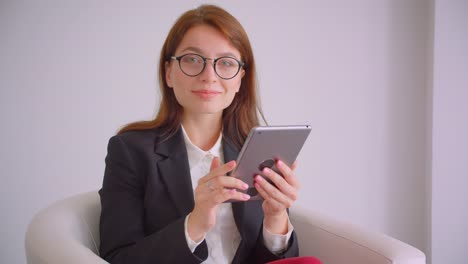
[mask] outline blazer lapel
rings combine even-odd
[[[232,202],[232,208],[235,221],[237,227],[240,233],[241,237],[243,237],[244,233],[243,226],[244,220],[243,222],[244,216],[244,208],[245,202]],[[232,160],[236,160],[239,153],[239,150],[235,147],[227,140],[223,140],[223,149],[224,159],[226,163]]]
[[[167,140],[156,144],[155,149],[156,153],[164,158],[157,162],[158,171],[168,190],[170,196],[181,215],[185,215],[192,211],[194,207],[194,198],[193,191],[186,147],[183,137],[182,130],[179,128],[177,132]]]
[[[235,222],[241,237],[241,241],[234,257],[232,263],[239,263],[244,261],[249,248],[250,249],[254,248],[257,241],[258,232],[261,228],[263,221],[262,200],[256,200],[258,201],[238,202],[232,202],[232,208]],[[239,150],[226,140],[224,140],[223,145],[225,162],[237,159]]]

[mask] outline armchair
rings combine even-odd
[[[51,264],[60,263],[79,264],[86,263],[101,264],[108,263],[99,257],[99,230],[100,202],[98,193],[95,191],[76,195],[57,202],[39,212],[31,221],[26,232],[25,245],[27,264]],[[344,263],[375,264],[387,263],[400,264],[425,264],[425,256],[420,250],[386,235],[357,228],[302,208],[295,208],[290,209],[291,220],[298,235],[301,255],[306,256],[314,256],[318,258],[325,264],[340,264]]]

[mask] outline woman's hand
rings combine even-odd
[[[226,174],[234,169],[236,165],[236,161],[231,161],[221,166],[219,158],[215,157],[212,162],[210,172],[199,180],[195,192],[195,206],[189,217],[187,227],[190,238],[195,241],[199,241],[208,231],[212,229],[216,222],[216,214],[218,206],[222,203],[228,200],[233,200],[246,201],[250,199],[249,195],[237,191],[236,189],[245,190],[249,187],[247,184],[237,178],[226,176]]]
[[[269,231],[276,234],[286,234],[288,230],[288,217],[286,209],[291,207],[296,200],[298,195],[299,183],[294,173],[297,163],[295,161],[290,168],[281,160],[276,161],[276,166],[283,176],[268,168],[264,168],[262,172],[265,177],[258,175],[255,176],[255,187],[259,193],[264,199],[262,206],[265,215],[264,224]],[[267,177],[275,186],[268,182],[265,178]]]

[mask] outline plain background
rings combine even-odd
[[[224,7],[239,19],[249,34],[256,56],[263,109],[270,124],[312,124],[313,130],[300,156],[297,174],[303,186],[297,204],[367,228],[391,235],[424,251],[433,263],[462,263],[467,259],[468,215],[466,190],[468,170],[468,103],[467,1],[383,0],[360,0],[266,1],[211,1]],[[28,223],[39,210],[55,201],[78,193],[100,189],[108,140],[124,123],[153,118],[159,102],[156,72],[160,49],[169,29],[180,14],[199,5],[201,1],[4,1],[0,2],[0,111],[2,127],[0,141],[0,173],[2,178],[0,198],[1,222],[0,263],[24,263],[24,236]]]

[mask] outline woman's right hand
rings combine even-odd
[[[226,174],[234,169],[236,165],[236,161],[231,161],[221,166],[219,158],[215,157],[212,161],[209,173],[200,179],[194,193],[195,201],[195,206],[189,217],[187,225],[187,230],[190,237],[193,241],[200,241],[208,231],[212,229],[216,222],[216,215],[219,205],[228,200],[233,200],[246,201],[250,199],[249,195],[237,191],[236,189],[244,190],[248,189],[248,185],[242,181],[234,177],[226,176]]]

